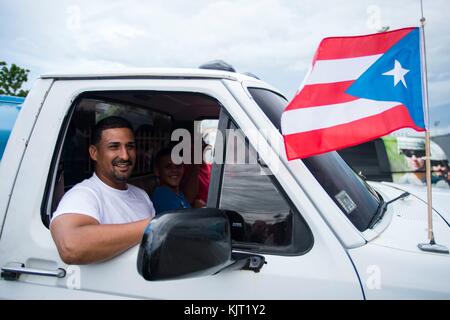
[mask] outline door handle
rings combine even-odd
[[[66,274],[65,270],[61,268],[54,270],[46,270],[42,269],[26,268],[24,264],[21,264],[21,266],[5,266],[1,268],[1,277],[7,280],[17,280],[21,274],[25,274],[45,276],[49,277],[64,278]]]

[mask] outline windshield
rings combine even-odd
[[[359,231],[363,231],[367,229],[380,204],[381,200],[375,191],[353,171],[339,155],[335,152],[329,152],[327,153],[303,159],[302,160],[328,194]],[[261,88],[247,88],[256,102],[277,129],[281,132],[281,115],[288,103],[286,99],[277,93]]]

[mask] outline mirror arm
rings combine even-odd
[[[261,269],[266,263],[264,256],[242,253],[232,252],[232,263],[219,271],[215,274],[225,271],[238,270],[249,270],[258,273]]]

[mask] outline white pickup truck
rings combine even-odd
[[[46,75],[37,80],[25,101],[7,145],[0,166],[0,299],[120,299],[124,298],[175,299],[450,299],[450,254],[420,251],[418,243],[427,242],[427,204],[413,193],[406,195],[399,185],[365,182],[334,152],[301,160],[287,161],[280,131],[280,118],[287,101],[276,89],[253,77],[226,71],[191,69],[152,69],[105,74],[58,74]],[[110,115],[119,115],[127,118],[136,128],[137,157],[135,170],[130,181],[150,192],[155,184],[152,162],[155,152],[170,141],[173,130],[180,128],[194,130],[196,121],[218,123],[216,136],[225,136],[225,143],[216,143],[207,204],[207,208],[173,211],[155,218],[146,229],[141,244],[108,261],[86,265],[67,265],[60,259],[48,228],[52,213],[63,195],[75,184],[90,176],[94,169],[87,152],[91,129],[97,120]],[[450,246],[450,216],[447,204],[433,211],[434,235],[440,245]],[[245,160],[252,158],[257,161],[227,161],[230,140],[245,141]],[[232,138],[227,134],[231,129],[242,129]],[[216,161],[219,154],[226,161]]]

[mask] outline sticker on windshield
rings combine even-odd
[[[335,196],[336,199],[342,207],[343,207],[347,214],[349,214],[354,210],[355,210],[357,206],[347,193],[347,192],[343,190],[336,195]]]

